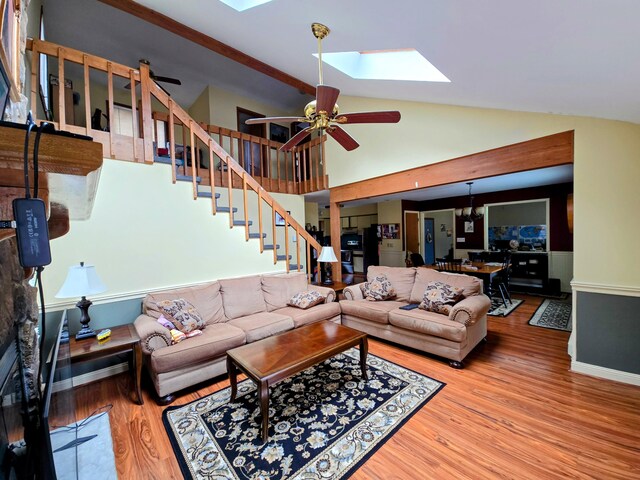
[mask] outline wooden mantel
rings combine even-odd
[[[102,154],[102,145],[87,138],[62,135],[55,133],[42,133],[39,149],[38,167],[39,177],[38,197],[43,199],[47,205],[51,238],[59,237],[67,232],[69,219],[85,219],[89,217],[98,183],[99,173],[103,161]],[[26,129],[5,123],[0,126],[0,220],[13,220],[12,200],[25,195],[24,180],[24,146]],[[33,154],[36,128],[30,134],[29,149],[29,179],[32,196],[34,179]],[[0,241],[15,235],[13,229],[0,230]]]

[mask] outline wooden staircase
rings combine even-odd
[[[255,178],[216,141],[214,131],[222,144],[224,131],[219,128],[198,123],[160,87],[150,78],[148,65],[142,64],[138,70],[78,51],[47,42],[29,39],[26,47],[32,51],[31,105],[37,117],[40,53],[58,61],[57,77],[59,85],[65,85],[65,63],[81,64],[84,74],[84,107],[86,122],[84,127],[66,122],[65,89],[60,87],[57,98],[53,99],[56,118],[48,121],[58,129],[90,136],[103,145],[105,158],[146,163],[158,163],[171,165],[173,182],[191,182],[193,201],[210,200],[212,215],[224,214],[229,216],[229,228],[245,228],[245,241],[258,240],[259,252],[273,255],[273,263],[285,262],[285,270],[306,270],[309,279],[313,273],[309,267],[320,253],[321,246],[262,185],[281,187],[285,183],[285,193],[299,194],[326,188],[327,182],[320,160],[324,157],[323,140],[293,152],[289,163],[285,157],[284,165],[296,166],[291,174],[292,184],[289,179]],[[108,94],[107,102],[109,118],[114,118],[114,77],[124,78],[133,85],[140,84],[140,100],[135,88],[130,89],[131,105],[137,105],[140,115],[132,115],[133,137],[91,128],[90,121],[91,116],[90,81],[96,70],[105,74]],[[165,107],[169,138],[168,156],[160,157],[154,142],[154,130],[159,113],[152,113],[152,105]],[[228,138],[237,140],[237,152],[245,152],[246,142],[255,142],[255,137],[229,134]],[[261,152],[277,151],[278,143],[258,138]],[[181,130],[183,139],[182,159],[176,156],[176,132]],[[275,163],[279,175],[282,163],[277,153]],[[316,177],[306,175],[306,166],[312,172],[315,164]],[[243,165],[255,166],[253,160]],[[270,155],[268,165],[274,164]],[[254,152],[254,147],[249,145],[249,151]],[[235,145],[230,142],[232,153]],[[276,222],[276,215],[282,220]]]

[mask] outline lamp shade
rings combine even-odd
[[[76,265],[70,267],[64,283],[56,295],[56,298],[64,298],[81,297],[100,293],[106,291],[107,289],[98,276],[94,266],[86,265],[82,264]]]
[[[331,246],[325,246],[324,248],[323,246],[319,257],[317,262],[324,262],[333,263],[338,262],[333,249]]]

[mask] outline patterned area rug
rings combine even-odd
[[[322,363],[277,384],[270,390],[269,439],[263,444],[259,437],[260,417],[255,384],[249,379],[238,384],[238,395],[234,403],[229,403],[230,387],[184,406],[167,408],[163,414],[163,420],[184,476],[189,479],[345,479],[362,464],[414,414],[434,396],[445,384],[370,354],[367,361],[369,378],[367,382],[361,380],[358,349],[351,349]]]
[[[508,315],[515,310],[518,306],[525,301],[521,299],[512,299],[510,303],[508,301],[506,308],[501,297],[493,297],[491,300],[491,306],[489,311],[486,315],[495,316],[500,316],[504,317]]]
[[[571,319],[572,305],[571,298],[563,300],[545,299],[529,321],[530,325],[559,330],[568,331],[572,330]]]

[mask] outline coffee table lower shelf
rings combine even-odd
[[[269,388],[278,382],[336,355],[354,346],[359,346],[360,354],[360,363],[363,379],[367,381],[366,362],[368,351],[368,341],[365,333],[331,322],[325,321],[312,324],[232,349],[227,352],[227,370],[229,374],[231,389],[231,402],[235,401],[237,390],[237,374],[239,370],[256,383],[262,418],[262,440],[266,442],[268,437]]]

